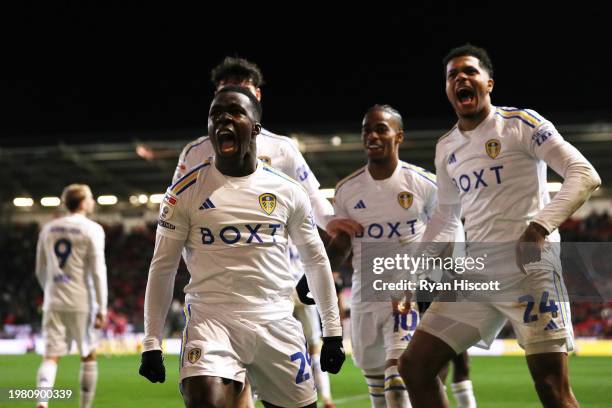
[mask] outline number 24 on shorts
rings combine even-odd
[[[307,343],[304,352],[299,351],[295,353],[290,356],[292,362],[296,360],[300,360],[300,366],[297,373],[295,381],[296,381],[296,384],[299,384],[310,379],[310,374],[307,372],[305,372],[306,365],[307,363],[309,368],[311,365],[311,358],[308,352],[307,345]]]
[[[549,291],[543,291],[541,297],[539,304],[539,314],[551,312],[552,317],[557,317],[558,307],[553,299],[549,301]],[[525,324],[526,323],[534,322],[538,320],[538,314],[531,314],[534,307],[535,303],[533,296],[529,295],[524,295],[517,300],[522,303],[527,302],[523,320]]]

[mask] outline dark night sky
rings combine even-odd
[[[116,24],[124,29],[118,35],[114,25],[102,18],[80,20],[58,40],[45,39],[46,34],[41,28],[33,37],[37,52],[25,45],[14,60],[29,66],[27,70],[16,70],[16,75],[34,78],[25,80],[4,79],[0,81],[3,118],[0,122],[1,145],[25,144],[24,135],[49,142],[60,139],[77,140],[84,132],[159,131],[203,128],[212,92],[209,70],[227,55],[240,55],[258,63],[267,82],[263,89],[264,124],[275,130],[314,127],[331,127],[338,123],[358,128],[361,117],[366,108],[375,103],[391,103],[404,115],[408,127],[430,127],[430,119],[438,119],[450,124],[454,118],[444,94],[442,58],[451,47],[470,41],[489,49],[496,70],[493,104],[532,108],[558,121],[612,119],[610,75],[612,71],[612,52],[608,44],[609,32],[594,16],[601,13],[594,9],[582,16],[569,9],[562,19],[524,5],[514,9],[447,6],[441,8],[419,7],[403,11],[391,7],[332,15],[320,10],[294,11],[287,17],[254,17],[246,19],[217,17],[214,24],[205,19],[198,26],[187,20],[190,12],[184,11],[185,22],[168,16],[169,24],[158,24],[148,21],[142,31],[135,25],[126,29],[126,19]]]

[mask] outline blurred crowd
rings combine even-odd
[[[132,229],[128,234],[121,225],[103,225],[106,235],[106,246],[105,250],[108,275],[108,321],[104,330],[107,337],[119,336],[126,332],[143,332],[143,309],[148,270],[152,255],[155,239],[155,224],[141,228]],[[21,224],[12,224],[8,226],[0,226],[0,278],[2,282],[0,286],[0,337],[13,337],[15,331],[11,326],[30,325],[33,333],[40,332],[42,313],[43,293],[34,275],[36,247],[40,225],[34,223],[25,225]],[[182,261],[175,284],[175,299],[183,299],[182,289],[188,281],[188,274]],[[179,315],[182,319],[182,305],[174,301],[171,315]],[[173,332],[178,330],[175,323],[168,326]]]
[[[103,225],[106,232],[106,254],[109,288],[109,305],[108,322],[105,330],[107,337],[115,337],[127,332],[143,332],[143,306],[148,270],[154,246],[156,224],[125,232],[123,225]],[[21,332],[40,333],[43,294],[34,275],[35,252],[39,229],[39,224],[12,224],[0,226],[0,337],[13,338],[20,332],[15,327],[21,327]],[[612,338],[612,301],[605,301],[612,299],[594,299],[588,296],[572,302],[572,313],[575,335],[581,337]],[[612,220],[607,213],[591,215],[582,220],[572,219],[565,222],[560,229],[563,242],[610,242],[612,237]],[[174,297],[167,323],[167,335],[177,335],[182,330],[182,289],[190,279],[182,261],[175,283]],[[569,287],[576,279],[576,274],[569,274],[567,266],[564,276]],[[343,271],[343,284],[350,289],[350,276]],[[501,336],[512,337],[512,329],[506,329]]]

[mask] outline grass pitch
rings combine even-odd
[[[152,384],[138,375],[139,355],[125,356],[99,357],[99,380],[94,406],[98,408],[113,407],[129,408],[151,407],[162,408],[183,406],[177,385],[178,377],[178,356],[168,356],[166,361],[167,377],[165,384]],[[479,407],[540,407],[524,359],[520,357],[471,357],[471,374]],[[612,357],[588,357],[570,356],[570,373],[574,391],[583,408],[592,407],[612,407]],[[0,407],[33,407],[34,401],[8,401],[7,388],[34,388],[36,372],[40,361],[40,356],[30,354],[18,356],[0,356]],[[332,390],[337,407],[361,408],[370,406],[365,383],[360,372],[349,359],[339,375],[332,375]],[[56,389],[73,389],[75,396],[69,401],[52,402],[49,407],[78,407],[78,382],[79,360],[75,355],[61,359],[56,382]]]

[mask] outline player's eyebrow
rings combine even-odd
[[[447,73],[447,77],[451,75],[455,75],[459,72],[475,72],[479,71],[479,67],[474,65],[464,65],[460,67],[451,69]]]
[[[452,69],[448,71],[447,70],[447,75],[453,74],[457,72],[458,70],[455,68]]]
[[[362,130],[368,129],[369,128],[373,128],[381,126],[388,127],[388,128],[390,127],[388,123],[384,121],[379,121],[381,122],[369,123],[362,125]]]

